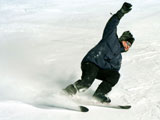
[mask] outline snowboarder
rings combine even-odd
[[[118,38],[117,33],[117,25],[118,25],[121,18],[132,9],[132,5],[129,3],[125,2],[122,6],[120,10],[116,11],[118,12],[112,16],[109,20],[105,27],[102,38],[98,44],[88,52],[86,56],[83,59],[81,63],[82,74],[81,79],[72,84],[68,86],[64,89],[65,92],[70,95],[74,95],[78,92],[82,92],[88,89],[92,84],[95,79],[97,79],[102,80],[102,81],[93,95],[94,98],[103,103],[106,102],[108,103],[111,102],[110,98],[106,96],[105,95],[111,91],[112,87],[116,85],[120,77],[120,75],[119,71],[121,67],[121,62],[122,58],[121,53],[124,52],[128,51],[134,41],[133,35],[128,31],[126,31],[122,34],[120,38]]]

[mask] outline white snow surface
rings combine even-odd
[[[56,106],[76,105],[73,102],[61,96],[60,91],[69,84],[74,82],[81,77],[80,63],[85,54],[95,45],[98,43],[101,38],[104,27],[107,21],[111,17],[111,13],[115,13],[123,4],[124,0],[25,0],[0,0],[0,120],[98,120],[152,120],[160,120],[160,35],[160,7],[160,0],[147,0],[143,1],[137,0],[126,0],[133,4],[133,10],[122,18],[118,27],[118,35],[120,36],[124,31],[129,30],[132,32],[136,40],[129,52],[123,54],[122,68],[120,69],[121,77],[118,83],[108,95],[112,99],[113,103],[126,104],[131,104],[132,108],[129,110],[120,110],[108,108],[94,107],[87,106],[91,110],[87,113],[75,112],[57,108]],[[88,91],[76,96],[80,99],[90,98],[98,85],[101,81],[96,80]],[[44,104],[49,104],[55,107],[48,109],[40,106]]]

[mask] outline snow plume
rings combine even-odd
[[[49,95],[48,91],[50,94],[58,92],[61,89],[66,85],[65,81],[68,81],[68,79],[72,80],[75,77],[71,74],[67,73],[64,69],[66,67],[63,63],[61,64],[57,62],[55,65],[54,61],[56,60],[55,58],[55,54],[48,55],[47,52],[49,52],[42,49],[48,47],[44,45],[40,47],[35,46],[41,43],[37,43],[34,41],[32,41],[27,38],[19,36],[20,37],[15,37],[11,35],[11,36],[5,39],[6,40],[1,40],[0,47],[0,52],[1,56],[0,63],[1,68],[0,69],[0,77],[1,81],[0,88],[0,94],[1,94],[0,98],[1,100],[8,99],[15,99],[24,101],[28,100],[31,101],[35,99],[39,95],[43,95],[43,92]]]
[[[54,43],[53,41],[46,38],[48,35],[41,36],[36,37],[36,35],[29,31],[23,32],[19,32],[18,30],[14,32],[7,31],[2,34],[1,33],[0,50],[0,78],[1,82],[0,87],[0,100],[18,100],[24,102],[35,103],[35,101],[40,100],[42,101],[48,97],[52,96],[54,102],[54,96],[51,95],[57,93],[66,86],[68,81],[71,81],[75,79],[74,72],[73,70],[68,71],[72,63],[66,64],[67,59],[63,59],[61,58],[66,57],[65,54],[60,54],[59,49],[64,52],[63,45]],[[23,29],[28,28],[25,25]],[[5,25],[1,27],[6,27]]]
[[[61,10],[55,7],[60,3],[51,2],[54,4],[47,2],[46,3],[41,1],[37,5],[37,1],[35,2],[32,1],[22,2],[18,0],[13,1],[7,0],[9,1],[0,1],[1,5],[0,12],[2,16],[0,22],[1,22],[0,27],[0,78],[1,82],[0,87],[0,100],[18,100],[23,101],[34,102],[36,97],[42,97],[47,95],[45,94],[51,94],[55,93],[59,91],[66,86],[68,81],[72,82],[75,78],[74,71],[74,67],[70,67],[73,61],[72,58],[65,58],[71,56],[70,51],[64,46],[73,46],[73,43],[69,44],[64,41],[64,43],[59,41],[61,37],[61,32],[66,31],[65,28],[59,27],[53,26],[53,24],[57,22],[58,16],[56,17],[55,15],[51,17],[50,13],[58,14]],[[55,9],[51,9],[54,5]],[[53,27],[50,27],[51,23]],[[40,18],[43,16],[43,19]]]

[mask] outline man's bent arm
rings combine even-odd
[[[103,39],[107,33],[109,34],[117,29],[117,27],[119,23],[120,19],[117,14],[118,13],[115,14],[110,18],[105,27],[103,34]]]

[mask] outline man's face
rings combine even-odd
[[[131,43],[127,41],[122,41],[122,44],[126,52],[127,51],[128,51],[131,46]]]

